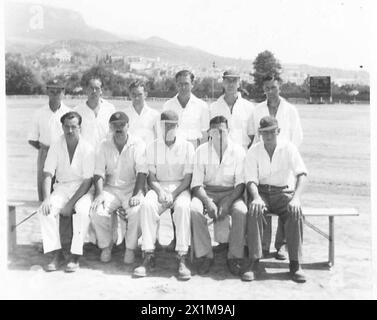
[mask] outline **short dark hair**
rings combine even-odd
[[[128,87],[129,91],[130,91],[135,88],[142,87],[143,87],[143,88],[145,92],[146,87],[144,82],[141,80],[136,79],[138,80],[133,80],[129,85]]]
[[[193,82],[195,77],[193,73],[191,71],[187,70],[182,70],[178,72],[177,72],[175,76],[175,80],[177,81],[180,76],[190,76],[191,82]]]
[[[280,75],[275,75],[269,74],[267,75],[265,75],[262,80],[262,83],[264,83],[268,81],[278,81],[280,84],[281,80],[282,79],[278,76]]]
[[[223,116],[216,116],[211,119],[209,124],[210,128],[217,124],[225,123],[227,128],[228,128],[228,123],[227,119]]]
[[[175,111],[171,110],[167,110],[163,112],[162,111],[160,118],[161,121],[177,121],[178,123],[179,118],[177,113]]]
[[[66,119],[70,119],[77,118],[80,126],[82,122],[82,118],[80,114],[74,111],[70,111],[72,112],[69,112],[63,115],[60,119],[61,122],[64,126],[64,123]]]

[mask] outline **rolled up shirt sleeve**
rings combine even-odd
[[[40,117],[40,116],[39,112],[36,112],[32,119],[31,126],[27,137],[28,141],[39,141],[40,133],[39,129],[39,125],[38,121]]]
[[[106,158],[105,156],[106,152],[104,143],[102,143],[97,149],[95,153],[95,164],[94,175],[97,175],[105,179],[106,169]]]
[[[244,171],[245,165],[245,151],[242,149],[240,149],[240,153],[237,158],[236,166],[235,171],[235,187],[240,184],[246,183],[245,182],[245,169]]]
[[[47,156],[45,162],[43,171],[47,173],[49,173],[53,176],[54,176],[58,165],[58,145],[59,144],[55,143],[51,145],[48,151]]]
[[[290,160],[291,168],[291,169],[295,176],[297,176],[301,174],[303,174],[307,175],[308,173],[307,169],[301,156],[297,148],[294,144],[291,144],[290,147],[290,156],[291,162]]]
[[[144,142],[141,141],[137,143],[137,145],[135,147],[135,151],[134,155],[135,159],[135,169],[137,173],[143,173],[148,174],[148,168],[146,152],[146,146]]]
[[[251,147],[247,153],[245,161],[244,169],[245,175],[245,183],[254,182],[257,186],[259,183],[258,166],[256,154],[256,148],[252,147]]]
[[[96,155],[93,147],[88,147],[88,150],[87,149],[86,153],[85,161],[83,161],[83,177],[84,179],[88,179],[92,178],[94,173],[96,160]]]
[[[152,143],[150,143],[146,149],[146,157],[147,165],[149,172],[155,174],[157,173],[157,169],[156,165],[157,161],[157,150],[156,143],[154,142]]]
[[[201,159],[199,152],[196,152],[194,160],[193,173],[193,175],[191,185],[191,189],[198,186],[203,186],[205,170],[205,166],[204,164],[200,162],[200,157]]]

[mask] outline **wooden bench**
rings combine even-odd
[[[327,239],[329,243],[328,248],[328,267],[331,268],[335,263],[335,235],[334,220],[336,216],[340,217],[349,216],[357,216],[359,215],[358,211],[354,208],[320,208],[305,207],[303,210],[303,221],[305,225],[306,225]],[[329,225],[329,230],[328,234],[312,224],[306,219],[309,217],[328,217]],[[270,216],[276,216],[278,215],[272,214],[267,214]]]

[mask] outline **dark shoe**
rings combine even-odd
[[[205,274],[209,272],[210,268],[212,265],[214,260],[210,258],[206,257],[202,257],[204,258],[201,258],[201,261],[198,266],[198,274],[201,275]]]
[[[178,278],[179,280],[183,280],[185,281],[190,279],[191,277],[191,273],[190,269],[186,266],[187,255],[177,255],[178,265]]]
[[[290,270],[290,274],[293,281],[300,283],[302,283],[306,282],[306,278],[305,274],[297,261],[291,261],[289,265]]]
[[[54,253],[54,256],[52,260],[45,268],[46,271],[49,272],[57,271],[62,264],[63,264],[65,259],[62,251],[60,250],[59,250]]]
[[[153,271],[155,267],[155,260],[154,253],[145,253],[145,255],[143,263],[138,267],[134,269],[133,276],[136,277],[146,277],[149,273]]]
[[[213,248],[213,252],[218,253],[225,251],[228,251],[228,243],[220,243],[220,244],[216,246]]]
[[[72,254],[65,269],[65,272],[70,273],[77,271],[79,268],[79,256],[74,254]]]
[[[283,260],[282,261],[287,259],[287,257],[286,253],[284,249],[284,247],[282,247],[278,249],[275,254],[275,259],[279,260]]]
[[[168,245],[166,248],[166,251],[169,252],[175,252],[176,242],[175,237]]]
[[[227,265],[229,270],[233,275],[238,276],[240,275],[241,269],[241,264],[240,259],[227,259]]]
[[[253,264],[254,265],[252,261],[248,260],[247,262],[246,260],[246,265],[244,266],[240,272],[241,280],[243,281],[247,281],[249,282],[254,280],[255,278],[255,273],[253,268]]]

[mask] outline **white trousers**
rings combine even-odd
[[[54,190],[50,197],[51,205],[50,215],[45,216],[41,211],[38,213],[40,220],[43,243],[44,253],[46,253],[57,250],[62,248],[61,245],[59,229],[59,216],[61,211],[80,186],[80,183],[67,183],[59,184],[59,183],[54,186]],[[75,212],[72,216],[73,234],[71,246],[71,253],[73,254],[82,255],[84,240],[87,233],[90,221],[89,212],[93,197],[92,193],[88,193],[77,201],[74,207]]]
[[[140,205],[131,208],[128,203],[130,198],[132,197],[132,192],[128,192],[124,190],[113,188],[109,186],[104,186],[104,196],[105,200],[104,207],[98,209],[94,212],[91,213],[92,224],[96,233],[98,246],[102,249],[108,247],[114,243],[118,245],[125,239],[126,248],[134,250],[137,248],[138,239],[141,235],[140,220],[139,213]],[[128,215],[127,222],[126,222],[115,214],[114,211],[120,207],[123,207],[126,211]]]
[[[157,233],[161,214],[166,210],[159,202],[157,193],[151,189],[147,194],[140,210],[140,216],[142,235],[142,250],[147,251],[154,250],[157,237]],[[176,228],[176,245],[175,250],[180,251],[187,252],[191,242],[190,209],[191,196],[189,191],[185,190],[175,200],[173,207],[173,222]],[[178,183],[172,183],[168,184],[163,182],[160,184],[171,192],[180,184]]]

